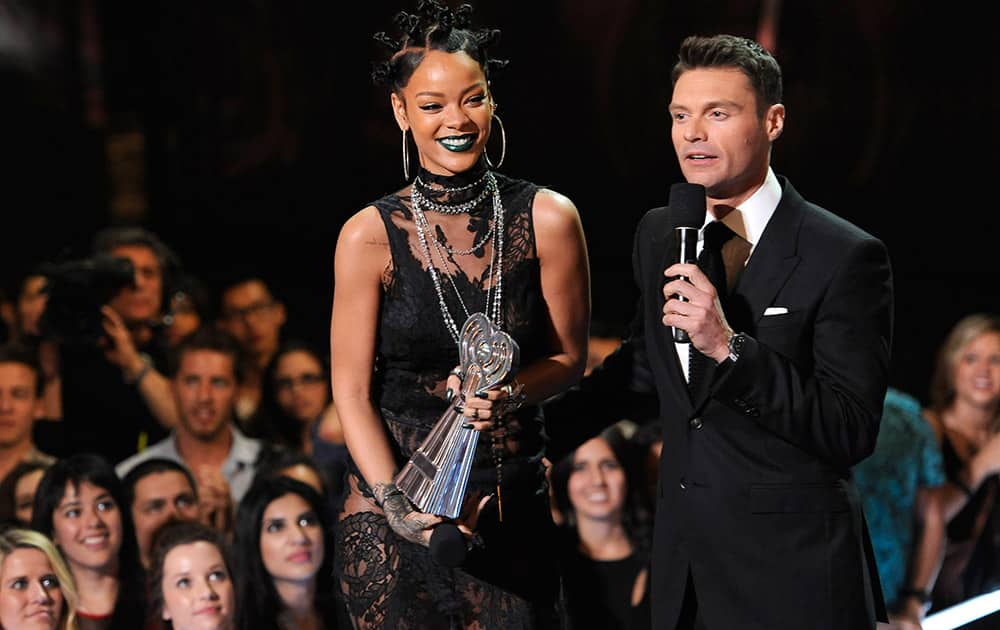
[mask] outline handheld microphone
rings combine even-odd
[[[675,226],[674,235],[677,257],[674,263],[695,263],[697,259],[697,251],[698,233],[704,224],[706,215],[706,191],[703,185],[689,183],[676,183],[671,186],[668,204],[668,208]],[[675,327],[672,334],[675,342],[682,343],[690,343],[690,338],[685,330]],[[688,301],[682,296],[675,296],[682,301]],[[679,276],[686,281],[687,277]]]
[[[440,523],[433,528],[429,542],[429,549],[432,556],[439,564],[449,568],[455,568],[461,565],[465,560],[467,553],[466,541],[464,536],[456,525],[449,523]]]

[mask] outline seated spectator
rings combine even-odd
[[[36,494],[32,522],[32,528],[50,537],[60,549],[67,562],[79,592],[78,627],[82,630],[126,629],[131,630],[141,627],[145,616],[145,597],[143,587],[143,572],[139,562],[131,516],[125,505],[123,488],[111,465],[100,455],[83,452],[55,462],[44,474]]]
[[[310,455],[321,467],[329,471],[329,475],[335,486],[333,493],[339,494],[347,467],[348,453],[336,408],[332,396],[328,362],[307,344],[299,341],[290,341],[283,344],[265,370],[261,402],[257,411],[248,423],[248,434],[270,443]]]
[[[14,517],[13,521],[17,526],[29,527],[31,523],[35,496],[40,480],[52,462],[34,461],[28,461],[18,464],[8,476],[11,482],[12,498],[4,495],[0,500],[4,501],[11,500],[14,506]]]
[[[12,523],[15,519],[15,479],[11,474],[17,466],[23,463],[36,462],[40,464],[50,464],[55,460],[52,456],[42,452],[35,446],[33,439],[33,427],[43,410],[41,369],[34,352],[23,346],[12,344],[0,345],[0,523]]]
[[[16,338],[16,309],[14,303],[2,286],[0,288],[0,343],[6,343],[12,339]]]
[[[874,453],[854,467],[853,475],[861,497],[886,605],[891,619],[903,629],[918,629],[930,602],[930,593],[940,565],[944,547],[944,517],[941,507],[941,489],[945,481],[940,451],[931,427],[923,417],[919,401],[895,388],[888,388]]]
[[[322,468],[309,456],[301,452],[285,450],[275,450],[269,452],[258,461],[258,471],[255,480],[264,477],[283,476],[300,481],[314,488],[321,496],[329,509],[328,517],[332,520],[338,513],[343,496],[344,486],[341,479],[339,483],[331,483],[331,479],[327,470]]]
[[[333,564],[332,531],[321,497],[312,487],[293,479],[278,476],[258,478],[240,505],[234,539],[235,557],[237,561],[237,592],[240,603],[236,627],[241,630],[278,630],[286,628],[311,628],[331,630],[337,626],[337,608],[332,569]]]
[[[943,510],[947,525],[945,557],[933,589],[931,611],[938,610],[1000,587],[1000,502],[996,499],[1000,486],[1000,335],[1000,317],[992,314],[973,314],[963,318],[952,328],[939,349],[932,378],[929,407],[924,413],[940,443],[945,473],[948,481],[943,491]]]
[[[190,471],[183,465],[173,460],[162,458],[152,458],[144,461],[132,468],[122,480],[127,508],[131,511],[141,563],[147,570],[150,566],[152,541],[157,531],[168,522],[179,521],[199,521],[200,514],[196,484]]]
[[[222,290],[219,325],[237,339],[242,349],[245,362],[243,369],[244,377],[241,383],[236,406],[237,421],[244,422],[252,416],[260,402],[263,384],[263,373],[279,347],[282,329],[286,321],[286,312],[284,304],[275,298],[271,289],[263,279],[256,277],[248,277],[229,284]]]
[[[176,421],[176,409],[165,374],[167,363],[167,347],[163,335],[163,319],[170,283],[178,268],[177,258],[158,237],[142,227],[112,226],[95,234],[90,258],[61,265],[46,265],[48,299],[42,319],[42,335],[58,344],[56,367],[61,383],[62,438],[53,453],[59,457],[77,452],[95,452],[114,463],[142,449],[147,443],[160,439]],[[118,270],[95,261],[126,259],[134,270],[132,282],[123,281]],[[104,299],[103,293],[111,295],[103,305],[91,303]]]
[[[42,375],[44,407],[41,418],[48,420],[59,420],[62,416],[62,388],[59,370],[59,350],[55,342],[42,334],[41,324],[48,297],[48,279],[38,268],[25,273],[20,283],[16,304],[14,338],[21,344],[33,349],[37,356]],[[36,433],[41,427],[43,436],[39,439],[46,440],[51,434],[58,440],[60,426],[36,426]]]
[[[232,630],[236,606],[232,574],[225,541],[220,532],[203,524],[192,522],[177,522],[166,524],[156,537],[153,547],[147,587],[150,594],[150,623],[145,627],[179,630]]]
[[[30,339],[37,339],[42,336],[40,324],[47,300],[47,277],[39,270],[33,270],[25,274],[21,280],[15,306],[15,329],[15,338],[22,342],[26,342]]]
[[[171,348],[175,348],[187,336],[211,321],[209,310],[210,302],[208,290],[205,285],[192,275],[187,274],[181,276],[176,282],[170,296],[164,332],[166,341]]]
[[[122,479],[133,468],[149,458],[165,458],[182,464],[194,474],[203,517],[223,532],[230,532],[233,511],[252,481],[261,447],[260,441],[245,436],[235,425],[234,418],[236,393],[239,380],[239,347],[230,334],[204,326],[195,333],[185,338],[175,352],[175,369],[171,384],[177,403],[179,422],[170,435],[139,453],[119,463],[116,469]]]
[[[27,528],[11,528],[0,532],[0,627],[5,630],[38,629],[57,630],[75,630],[78,595],[73,578],[61,555],[50,539],[38,532]]]
[[[651,545],[651,517],[643,505],[639,490],[638,458],[620,423],[603,431],[598,437],[590,439],[552,468],[552,494],[563,516],[560,562],[566,606],[566,628],[642,629],[650,627],[649,576],[649,553]]]

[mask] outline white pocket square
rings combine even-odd
[[[788,309],[784,307],[769,307],[764,310],[763,316],[767,316],[787,314],[788,313]]]

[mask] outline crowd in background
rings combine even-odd
[[[220,628],[347,628],[333,571],[332,525],[338,514],[348,456],[330,387],[328,348],[314,348],[284,328],[288,317],[277,288],[254,276],[238,278],[215,295],[154,234],[140,227],[112,227],[97,233],[91,258],[60,264],[39,263],[0,304],[0,522],[0,628],[20,628],[19,615],[41,615],[60,628],[188,627],[208,617]],[[888,391],[876,452],[854,469],[886,600],[901,627],[918,627],[924,615],[1000,586],[1000,436],[1000,319],[991,314],[969,314],[943,339],[928,392]],[[548,466],[553,517],[559,527],[564,624],[571,628],[649,628],[649,559],[660,447],[658,418],[649,417],[608,419],[606,430]],[[615,350],[618,338],[594,336],[588,372]]]

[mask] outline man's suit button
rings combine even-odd
[[[734,405],[741,409],[745,409],[747,405],[747,403],[743,400],[739,398],[735,398],[733,401]]]
[[[687,486],[687,482],[685,478],[681,476],[679,484],[680,489],[685,490],[686,490]]]
[[[703,423],[700,417],[695,417],[689,421],[689,425],[692,429],[697,430],[702,429]]]
[[[751,408],[746,408],[744,412],[746,416],[753,417],[759,417],[760,413],[758,409],[754,407],[749,407]]]

